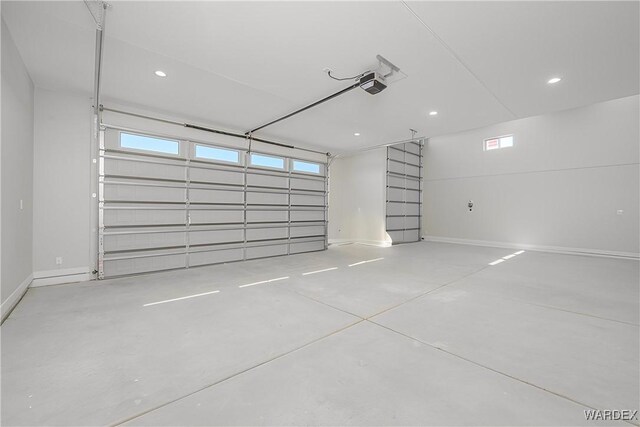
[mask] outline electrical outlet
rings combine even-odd
[[[62,265],[63,261],[63,258],[61,257],[56,257],[56,265]]]
[[[622,215],[624,214],[624,210],[617,210],[616,214],[618,215]]]

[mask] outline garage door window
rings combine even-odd
[[[120,147],[122,148],[167,154],[178,155],[179,153],[179,142],[174,140],[170,140],[135,134],[124,133],[120,133]]]
[[[304,161],[293,160],[293,171],[300,172],[304,172],[308,173],[319,174],[320,172],[320,165],[315,163],[303,162]]]
[[[282,158],[269,156],[258,154],[252,153],[250,158],[252,166],[256,166],[272,168],[279,169],[284,169],[284,159]]]
[[[196,145],[196,158],[206,159],[226,162],[237,163],[239,162],[239,155],[238,151],[234,150],[225,149],[206,146],[200,145]]]

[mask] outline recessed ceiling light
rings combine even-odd
[[[155,75],[161,77],[165,77],[167,76],[166,73],[160,70],[156,70],[158,71],[155,71]]]
[[[560,79],[562,78],[557,77],[553,77],[555,78],[552,78],[548,80],[548,84],[554,84],[562,80]]]
[[[360,136],[360,133],[356,132],[355,134],[354,132],[354,136]]]
[[[431,116],[434,116],[438,114],[438,112],[436,111],[433,111],[429,112],[430,117]]]

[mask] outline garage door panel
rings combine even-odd
[[[186,210],[172,209],[146,209],[142,208],[138,209],[132,208],[126,209],[104,209],[103,216],[103,223],[105,227],[117,227],[141,225],[142,226],[157,225],[186,224],[187,215]]]
[[[194,210],[196,209],[190,211],[191,224],[195,225],[200,224],[219,224],[238,223],[242,224],[244,221],[244,212],[241,210]]]
[[[324,217],[325,213],[324,210],[318,210],[314,211],[308,210],[291,210],[291,221],[324,221]]]
[[[264,246],[250,247],[246,247],[246,255],[247,259],[251,259],[269,257],[282,255],[286,255],[288,252],[288,244],[283,244],[279,245]]]
[[[387,162],[388,166],[388,171],[394,173],[401,174],[405,174],[405,164],[396,162],[390,161]]]
[[[405,214],[404,209],[404,203],[400,202],[388,202],[387,205],[387,215],[403,215]]]
[[[399,229],[404,228],[404,217],[387,217],[386,229],[389,230]]]
[[[404,235],[403,231],[387,231],[387,233],[391,239],[393,243],[403,242],[404,240]]]
[[[113,277],[116,276],[166,270],[186,267],[186,254],[177,254],[171,255],[145,257],[113,260],[105,259],[103,266],[105,276]]]
[[[390,201],[404,201],[404,196],[405,198],[404,192],[406,192],[402,189],[392,188],[388,188],[387,193],[389,202]]]
[[[404,148],[405,151],[418,155],[420,154],[420,145],[415,143],[405,143],[403,148]]]
[[[177,203],[186,201],[186,188],[145,185],[125,184],[104,182],[104,200],[109,201],[142,202],[172,202]]]
[[[318,180],[297,178],[291,177],[291,188],[294,190],[304,190],[321,191],[325,191],[325,180]]]
[[[297,237],[318,236],[324,236],[325,232],[325,225],[312,225],[314,226],[295,227],[291,227],[290,232],[290,237]]]
[[[190,168],[190,180],[196,182],[216,183],[243,186],[244,184],[244,175],[242,171],[224,170],[219,170],[200,168]]]
[[[405,155],[404,161],[409,164],[420,166],[420,156],[418,155],[407,152]]]
[[[420,215],[420,205],[418,204],[406,204],[405,207],[405,214],[408,215]]]
[[[406,217],[405,220],[405,228],[419,228],[420,224],[420,218],[418,217]]]
[[[325,198],[324,195],[313,195],[295,194],[291,194],[291,205],[306,206],[304,205],[315,206],[324,206],[325,202]]]
[[[401,177],[397,177],[395,176],[389,175],[387,181],[387,185],[393,187],[398,187],[405,188],[405,179]]]
[[[403,233],[403,238],[405,242],[413,242],[418,241],[420,240],[419,231],[420,230],[405,230]]]
[[[128,250],[138,250],[154,248],[159,248],[182,247],[186,246],[186,234],[184,231],[180,232],[159,232],[147,232],[131,233],[105,234],[104,239],[104,250],[108,252]]]
[[[248,223],[254,223],[277,222],[284,222],[288,221],[289,214],[289,210],[247,210],[246,214]]]
[[[405,167],[405,172],[406,174],[412,176],[417,177],[421,174],[420,173],[419,167],[412,165],[406,164]]]
[[[224,204],[244,204],[244,192],[237,190],[221,190],[198,188],[191,188],[189,191],[189,196],[190,202],[195,203]]]
[[[247,204],[260,205],[288,205],[289,201],[289,195],[285,193],[265,192],[253,192],[247,191]]]
[[[420,192],[416,191],[411,191],[407,190],[406,192],[405,190],[405,200],[408,202],[419,202],[420,200]]]
[[[244,252],[242,248],[237,249],[231,249],[207,251],[198,251],[190,252],[189,257],[189,266],[196,266],[214,264],[236,261],[242,260],[244,256]]]
[[[405,182],[405,188],[409,189],[418,190],[420,189],[420,181],[416,179],[413,179],[407,178]]]
[[[106,157],[104,161],[105,170],[108,171],[109,176],[121,176],[142,178],[153,179],[186,181],[186,167],[182,166],[166,164],[161,164],[137,159],[115,158],[110,158]]]
[[[263,174],[257,174],[247,173],[247,186],[266,187],[274,187],[288,189],[289,183],[287,177],[279,176],[274,176]]]
[[[202,230],[194,231],[190,230],[188,234],[189,236],[189,245],[199,245],[216,244],[238,242],[244,242],[244,233],[242,229],[226,229],[224,230]]]
[[[399,161],[404,161],[405,157],[405,155],[404,151],[402,151],[395,149],[392,148],[388,150],[388,155],[389,159],[391,159]]]
[[[248,228],[246,231],[247,241],[267,240],[280,239],[286,239],[288,236],[288,227],[281,227],[279,228]]]

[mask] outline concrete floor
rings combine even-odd
[[[525,252],[492,267],[489,263],[511,254],[513,250],[434,243],[420,243],[387,248],[347,245],[321,252],[104,281],[31,289],[1,328],[2,425],[613,425],[585,420],[584,409],[638,409],[640,399],[639,358],[639,262],[631,260]],[[196,297],[150,304],[205,293]]]

